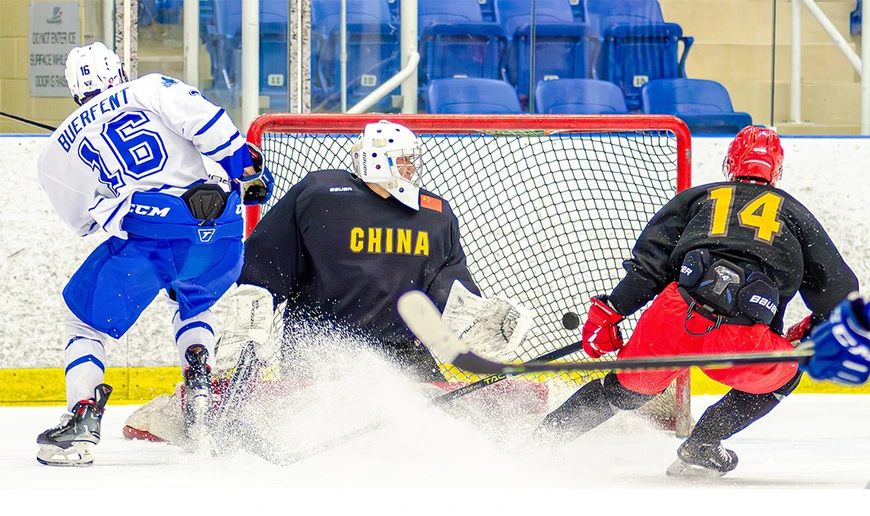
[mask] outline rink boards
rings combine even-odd
[[[98,236],[81,239],[74,236],[54,214],[36,179],[34,162],[47,138],[4,136],[0,138],[0,162],[4,170],[17,170],[16,187],[0,190],[0,218],[4,232],[0,245],[0,277],[4,278],[4,295],[0,297],[0,404],[56,403],[63,399],[63,309],[60,291],[80,262],[103,239]],[[863,166],[870,158],[870,140],[861,138],[785,138],[785,172],[780,185],[799,199],[818,217],[864,286],[870,279],[870,233],[862,216],[866,199],[870,197],[870,178]],[[116,386],[117,400],[141,401],[171,390],[180,377],[166,306],[156,301],[147,309],[139,323],[123,339],[107,345],[108,379]],[[719,138],[695,138],[693,142],[693,175],[695,184],[721,180],[721,160],[728,140]],[[693,376],[693,394],[722,392],[722,388],[696,372]],[[816,385],[805,381],[798,392],[859,392],[830,385]],[[794,323],[807,313],[800,300],[794,300],[786,315],[786,324]]]

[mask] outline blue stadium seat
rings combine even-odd
[[[522,113],[519,99],[513,87],[504,81],[490,79],[472,78],[447,78],[434,80],[429,85],[427,94],[428,98],[428,112],[435,114],[518,114]]]
[[[598,0],[589,2],[587,8],[590,21],[596,34],[601,36],[606,28],[618,24],[640,24],[663,23],[664,21],[658,0]]]
[[[597,48],[592,49],[593,77],[599,79],[613,82],[621,87],[626,98],[626,104],[631,111],[641,109],[640,87],[647,81],[656,79],[686,77],[685,62],[694,38],[683,36],[682,28],[677,24],[664,22],[658,0],[630,0],[608,1],[601,0],[591,3],[588,7],[591,29],[597,42]],[[680,41],[683,45],[682,55],[678,55]]]
[[[626,103],[630,110],[636,110],[641,108],[640,89],[645,82],[657,79],[686,77],[685,62],[694,38],[683,36],[681,27],[673,23],[662,23],[645,25],[629,25],[619,24],[608,27],[605,31],[596,69],[595,78],[613,82],[621,87],[626,98]],[[684,43],[682,55],[678,58],[680,42]]]
[[[591,79],[558,79],[560,80],[542,81],[537,84],[535,91],[535,113],[542,114],[624,114],[628,112],[621,89],[613,83]]]
[[[347,95],[349,108],[398,72],[400,63],[399,28],[393,21],[387,0],[347,0],[346,6],[347,40]],[[312,0],[312,111],[337,111],[340,105],[340,3],[336,0]],[[372,108],[379,111],[390,111],[390,100],[389,96]]]
[[[530,39],[532,29],[531,22],[530,3],[511,0],[495,0],[495,13],[509,41],[502,63],[502,77],[515,86],[522,100],[526,100],[531,85],[541,81],[565,78],[585,78],[590,76],[590,64],[588,48],[586,40],[590,30],[585,0],[573,4],[568,0],[537,0],[535,18],[535,77],[530,77],[531,66]]]
[[[484,21],[482,10],[477,0],[418,0],[418,29],[420,36],[419,46],[421,57],[419,68],[419,82],[422,90],[431,80],[454,77],[499,78],[499,70],[501,55],[506,44],[506,39],[500,25],[493,21]]]
[[[668,114],[677,116],[684,120],[693,134],[735,134],[744,127],[752,124],[751,116],[743,112],[734,112],[728,92],[720,83],[708,80],[682,78],[651,80],[641,88],[643,112],[649,114]]]
[[[237,63],[240,58],[241,40],[242,0],[211,0],[206,2],[200,1],[200,10],[203,15],[201,33],[212,60],[212,74],[214,81],[214,90],[209,92],[220,104],[235,105],[239,78],[237,72]],[[260,93],[270,97],[270,109],[287,106],[288,57],[287,52],[288,3],[284,0],[261,0],[259,17],[260,23]]]
[[[857,4],[855,10],[850,12],[850,35],[857,35],[861,34],[862,12],[862,0],[857,0]]]

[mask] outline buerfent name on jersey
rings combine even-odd
[[[128,103],[127,88],[125,87],[119,91],[108,96],[98,102],[92,102],[92,105],[87,109],[82,110],[78,117],[71,120],[67,126],[62,128],[58,140],[63,149],[68,153],[78,133],[97,118],[97,113],[104,114],[115,110]]]

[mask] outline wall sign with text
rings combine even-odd
[[[29,14],[29,75],[30,95],[37,97],[69,97],[70,93],[64,73],[66,59],[70,50],[80,44],[81,32],[79,2],[31,2]]]

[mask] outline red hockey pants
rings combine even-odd
[[[617,359],[696,354],[720,354],[783,351],[793,351],[794,347],[784,338],[771,331],[768,326],[760,324],[749,326],[724,324],[702,336],[693,336],[685,328],[696,334],[704,333],[714,322],[696,313],[687,321],[687,304],[677,290],[676,284],[672,283],[659,295],[642,315],[628,343],[618,354]],[[770,393],[781,387],[794,377],[797,372],[797,363],[778,363],[715,369],[702,369],[709,378],[744,392],[755,394]],[[627,389],[646,394],[658,394],[668,387],[681,370],[618,373],[618,381]]]

